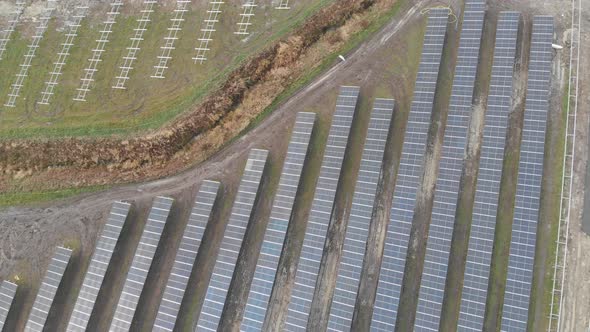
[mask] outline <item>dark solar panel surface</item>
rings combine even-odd
[[[17,285],[11,282],[7,281],[3,281],[0,285],[0,331],[2,331],[9,311],[15,295],[17,289]]]
[[[160,238],[173,203],[173,199],[166,197],[156,197],[152,205],[145,228],[144,229],[137,248],[120,297],[116,309],[115,314],[110,327],[110,331],[129,331],[142,290],[156,251]]]
[[[98,240],[82,285],[71,317],[66,331],[75,331],[80,332],[85,331],[100,289],[121,231],[123,227],[130,208],[130,204],[122,202],[114,202],[107,221]]]
[[[323,251],[324,244],[336,193],[351,126],[359,94],[360,87],[342,86],[336,104],[336,108],[329,133],[323,160],[308,221],[302,249],[299,260],[294,284],[288,310],[285,329],[289,331],[305,331]]]
[[[466,0],[454,78],[444,138],[443,142],[429,231],[423,271],[420,287],[414,331],[438,331],[445,288],[446,278],[458,197],[470,117],[472,109],[473,95],[479,57],[485,11],[485,0]]]
[[[39,290],[37,294],[24,331],[43,331],[47,318],[48,314],[62,278],[72,253],[72,250],[62,247],[58,247],[52,259],[46,272]]]
[[[376,99],[372,111],[357,180],[343,246],[343,250],[338,269],[336,283],[330,311],[328,326],[328,331],[350,331],[351,325],[364,258],[369,227],[372,217],[374,203],[378,185],[385,147],[388,135],[394,107],[394,99]]]
[[[194,205],[182,238],[179,247],[158,311],[152,331],[173,331],[182,300],[186,289],[201,242],[204,233],[211,214],[212,209],[216,199],[220,183],[215,181],[204,180],[201,185],[197,194]]]
[[[429,15],[422,53],[415,86],[413,99],[408,120],[402,152],[395,188],[393,202],[386,236],[383,259],[381,267],[371,326],[372,331],[393,331],[395,324],[409,236],[417,192],[422,171],[428,131],[430,126],[434,97],[448,21],[448,9],[431,9]]]
[[[276,194],[261,249],[249,294],[241,327],[241,331],[261,331],[262,329],[283,245],[297,191],[315,120],[316,113],[300,112],[297,116],[286,155]]]
[[[512,103],[513,77],[518,29],[520,18],[520,13],[514,12],[502,12],[499,17],[497,28],[493,62],[482,143],[480,155],[479,170],[473,209],[472,221],[465,272],[458,327],[459,331],[482,331],[485,309],[496,220],[507,126]]]
[[[547,116],[549,108],[551,71],[552,67],[552,44],[554,29],[553,17],[547,16],[534,16],[533,25],[524,118],[517,185],[507,278],[502,317],[501,331],[527,331],[528,312],[533,274],[533,266],[535,253],[537,225],[539,215]]]
[[[197,325],[197,331],[217,331],[222,312],[234,271],[245,232],[249,222],[261,181],[268,154],[267,150],[251,149],[232,209],[213,271],[207,290],[204,302]]]

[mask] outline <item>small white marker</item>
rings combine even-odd
[[[563,46],[556,44],[552,44],[552,48],[558,50],[562,50],[563,48]]]

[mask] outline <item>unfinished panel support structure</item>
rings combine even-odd
[[[421,58],[414,90],[414,94],[407,123],[399,169],[395,186],[392,206],[385,241],[383,259],[381,264],[377,291],[371,325],[372,331],[394,331],[402,284],[409,238],[416,200],[422,174],[424,157],[434,103],[434,98],[448,22],[449,12],[447,8],[433,8],[429,13]]]
[[[275,8],[281,10],[286,10],[290,9],[289,2],[289,0],[279,0],[278,3]]]
[[[221,7],[225,2],[218,0],[213,0],[209,2],[209,7],[207,10],[207,18],[203,22],[201,30],[201,35],[199,39],[198,37],[199,46],[195,48],[197,54],[193,58],[195,63],[199,62],[201,64],[207,60],[206,54],[210,51],[209,45],[212,40],[213,33],[216,31],[215,26],[219,21],[219,16],[222,12]]]
[[[239,35],[249,35],[249,28],[252,24],[251,20],[254,15],[254,11],[257,6],[256,0],[247,0],[242,6],[243,11],[240,15],[240,20],[237,24],[239,28],[233,33]]]
[[[118,89],[126,89],[126,85],[129,78],[130,71],[133,69],[133,65],[137,58],[137,54],[140,49],[140,45],[143,40],[143,36],[149,24],[151,15],[154,12],[153,7],[157,2],[156,0],[144,0],[143,5],[145,6],[141,11],[141,15],[137,20],[137,25],[134,29],[133,37],[130,38],[130,45],[127,49],[127,54],[123,58],[123,63],[120,67],[120,72],[116,79],[116,84],[111,88]]]
[[[164,37],[164,45],[160,47],[161,51],[160,55],[158,57],[158,64],[154,66],[155,72],[151,77],[156,78],[164,78],[164,74],[168,67],[168,63],[172,58],[171,53],[175,48],[175,44],[178,39],[178,32],[182,30],[182,25],[185,20],[184,15],[188,10],[187,8],[191,2],[190,0],[177,0],[174,15],[170,20],[170,26],[168,29],[168,33],[166,37]]]
[[[70,48],[74,45],[74,41],[77,36],[77,31],[86,15],[88,10],[88,5],[76,7],[76,12],[73,17],[73,21],[67,26],[66,38],[58,55],[58,59],[54,64],[53,70],[50,74],[49,80],[45,82],[45,86],[44,90],[41,94],[41,99],[36,103],[44,105],[48,105],[51,97],[54,93],[54,90],[57,85],[63,69],[70,54]]]
[[[35,32],[24,56],[23,62],[20,65],[20,69],[16,76],[15,82],[11,86],[10,91],[8,95],[8,99],[4,105],[7,107],[16,107],[16,101],[20,94],[20,91],[28,74],[32,61],[35,56],[40,43],[47,29],[49,21],[56,7],[56,0],[48,0],[45,8],[41,14],[39,21],[35,29]]]
[[[15,4],[15,9],[11,15],[8,21],[8,26],[2,31],[0,39],[0,60],[3,60],[3,55],[6,50],[7,45],[10,40],[11,36],[20,20],[20,18],[25,9],[26,3],[24,0],[17,0]]]
[[[101,29],[99,39],[96,40],[96,47],[92,50],[92,54],[88,61],[89,61],[88,65],[84,70],[84,75],[80,80],[80,85],[77,89],[76,95],[72,100],[79,101],[86,101],[86,94],[90,91],[92,83],[94,82],[94,77],[98,69],[99,62],[102,62],[102,56],[105,51],[105,47],[109,41],[110,34],[112,33],[112,26],[116,23],[116,19],[119,14],[123,4],[122,0],[113,0],[110,4],[110,9],[107,13],[107,17],[103,24],[102,31]]]

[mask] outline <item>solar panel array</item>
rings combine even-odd
[[[330,311],[327,331],[350,331],[366,247],[369,227],[372,219],[374,204],[378,186],[385,147],[393,114],[394,104],[394,99],[375,99],[361,161],[343,246],[342,256],[338,268],[335,288]]]
[[[405,264],[408,243],[417,192],[423,168],[423,158],[425,151],[428,132],[430,126],[434,97],[448,21],[448,9],[436,8],[429,11],[427,27],[414,91],[414,95],[409,115],[398,173],[395,188],[389,223],[386,236],[383,259],[381,267],[371,326],[373,331],[392,331],[395,326],[398,305]]]
[[[474,201],[471,228],[466,263],[461,302],[458,326],[460,330],[482,331],[484,318],[492,253],[502,171],[504,151],[509,114],[511,110],[512,100],[513,74],[520,13],[516,12],[501,12],[498,20],[491,77],[480,153],[479,170]]]
[[[215,202],[220,185],[219,182],[206,180],[202,184],[196,197],[194,205],[187,225],[180,243],[177,255],[160,304],[154,325],[152,331],[173,331],[182,300],[186,289],[200,245]]]
[[[0,331],[2,331],[7,317],[13,301],[18,286],[11,282],[5,280],[0,283]]]
[[[247,301],[240,331],[261,331],[262,329],[279,261],[299,184],[315,120],[315,113],[299,112],[297,116],[291,136],[273,205],[261,249]]]
[[[147,222],[142,234],[124,284],[121,296],[120,296],[109,331],[129,331],[138,302],[153,259],[163,230],[171,208],[174,199],[159,196],[155,198],[148,216]]]
[[[207,290],[204,302],[197,325],[198,331],[217,331],[218,326],[221,316],[238,257],[245,232],[249,222],[260,185],[268,154],[268,150],[251,149],[232,209],[228,224],[226,228],[217,259]]]
[[[552,44],[554,28],[553,17],[547,16],[534,16],[529,64],[527,89],[517,185],[507,278],[502,317],[501,331],[527,331],[528,312],[533,274],[533,268],[536,244],[537,223],[539,216],[547,116],[549,110],[550,88],[550,82],[552,66]]]
[[[26,4],[25,0],[18,0],[14,3],[16,7],[12,14],[12,15],[8,21],[8,25],[2,32],[0,40],[0,61],[4,53],[7,45],[10,40],[11,36],[15,29],[25,8]]]
[[[346,148],[359,94],[361,88],[353,86],[342,86],[336,103],[336,107],[328,137],[323,160],[308,221],[302,249],[298,265],[290,302],[288,308],[288,312],[285,330],[290,331],[305,331],[320,265],[325,240],[343,163]]]
[[[466,0],[465,4],[457,59],[444,138],[439,166],[439,173],[437,179],[422,276],[419,293],[414,330],[419,331],[438,331],[445,289],[447,271],[462,171],[468,132],[469,121],[472,109],[473,94],[477,71],[485,12],[486,0]]]
[[[53,256],[36,297],[25,328],[25,331],[43,331],[52,303],[56,294],[65,270],[72,254],[72,250],[59,246]]]
[[[130,208],[130,204],[123,202],[114,202],[111,209],[110,214],[97,242],[95,250],[90,261],[88,269],[85,276],[71,317],[67,327],[67,332],[81,332],[85,331],[94,307],[95,302],[102,284],[114,250]]]

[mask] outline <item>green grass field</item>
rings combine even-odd
[[[142,42],[126,90],[116,90],[111,88],[117,75],[136,23],[136,15],[121,15],[117,20],[95,77],[96,81],[84,102],[73,101],[82,76],[101,29],[104,12],[96,13],[96,17],[85,19],[82,23],[59,82],[49,106],[37,104],[64,38],[65,31],[58,31],[55,19],[51,22],[34,58],[15,108],[0,107],[0,139],[42,137],[128,135],[141,131],[157,128],[192,106],[223,81],[231,71],[249,56],[258,52],[271,42],[285,35],[332,0],[304,0],[293,4],[289,11],[277,10],[269,6],[259,6],[255,13],[247,40],[234,34],[242,8],[234,4],[225,4],[210,45],[209,60],[202,64],[195,64],[192,59],[205,13],[204,4],[196,4],[186,13],[183,28],[179,33],[165,79],[151,78],[172,14],[170,9],[156,8]],[[0,63],[0,104],[4,104],[24,54],[27,50],[28,40],[19,33],[25,27],[19,26],[8,44],[4,59]]]

